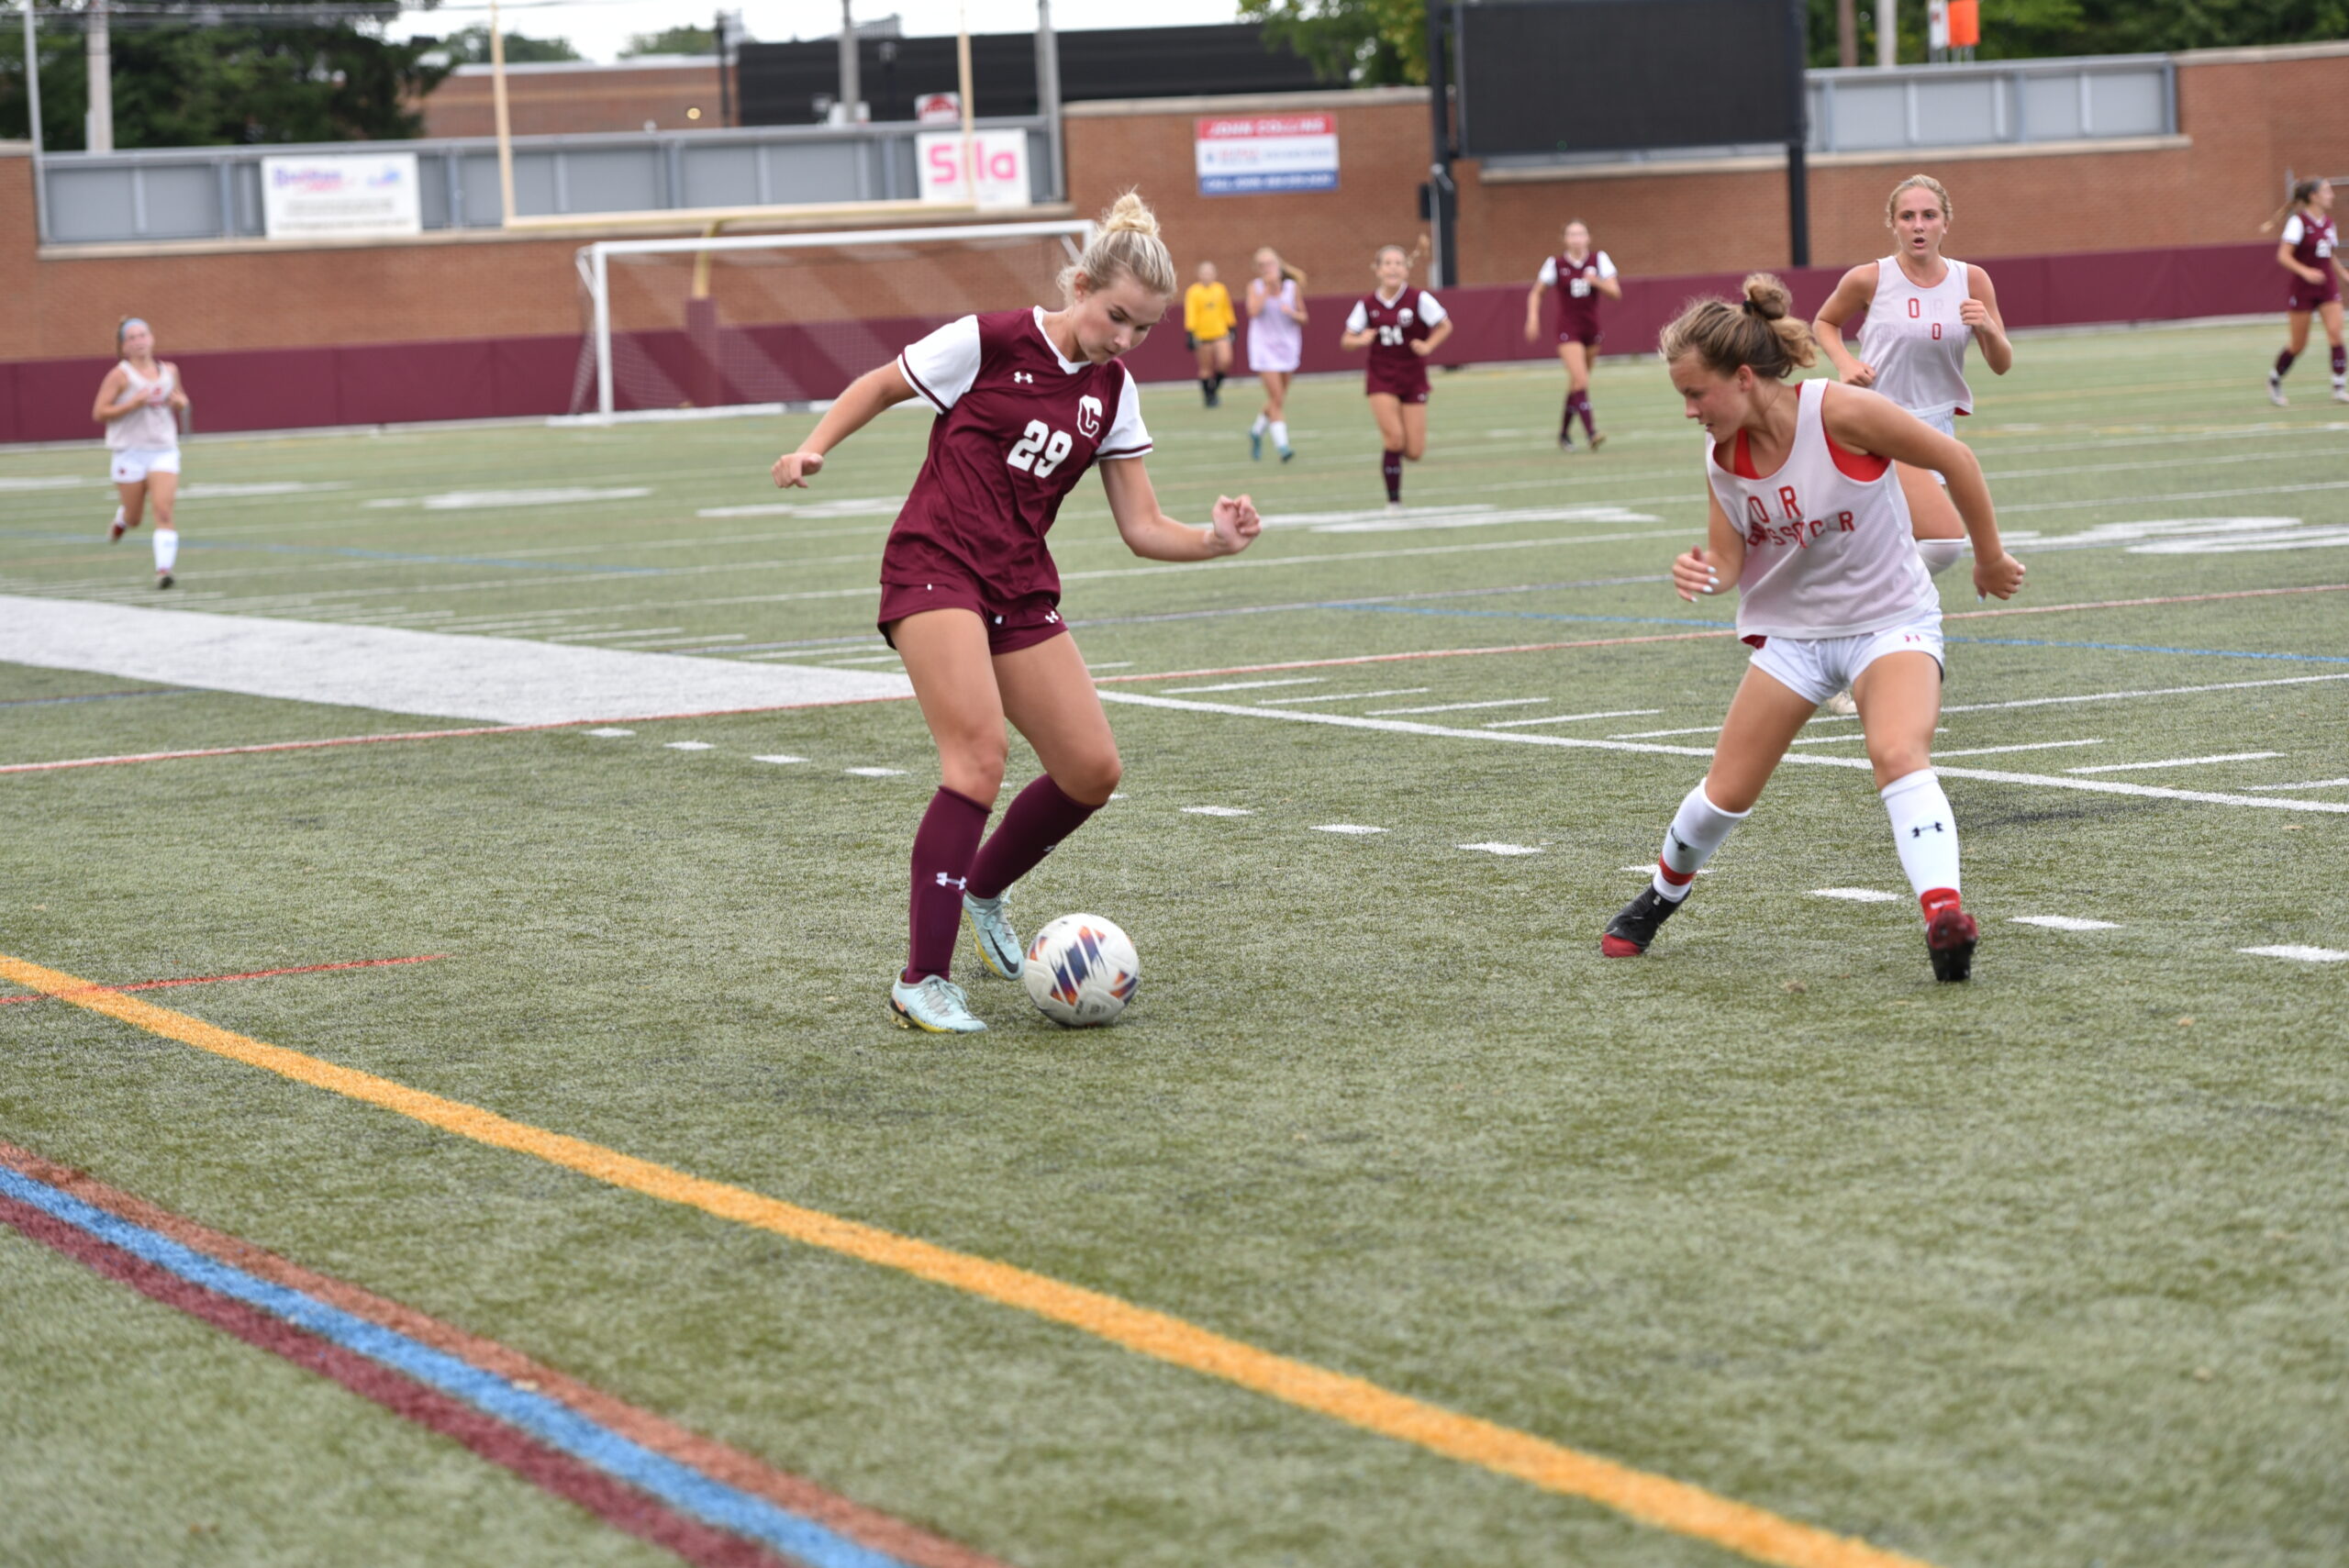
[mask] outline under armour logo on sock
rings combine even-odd
[[[1013,382],[1017,384],[1032,384],[1034,380],[1032,373],[1022,372],[1015,372],[1012,375]]]
[[[1693,852],[1691,847],[1675,832],[1667,830],[1672,849],[1679,854],[1686,855]]]
[[[1944,824],[1937,820],[1929,824],[1920,824],[1912,827],[1910,830],[1912,838],[1920,838],[1927,829],[1939,833],[1946,831]]]
[[[937,884],[941,887],[951,886],[959,889],[966,889],[967,877],[951,877],[943,872],[936,873]]]

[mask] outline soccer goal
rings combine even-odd
[[[825,400],[920,335],[963,314],[1053,302],[1056,278],[1080,253],[1094,227],[1082,219],[805,233],[596,241],[576,252],[585,331],[573,380],[571,412],[592,418],[647,417]]]

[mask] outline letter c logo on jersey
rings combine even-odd
[[[1103,405],[1098,398],[1088,395],[1079,398],[1077,421],[1081,433],[1088,439],[1097,438],[1100,434],[1103,411]]]

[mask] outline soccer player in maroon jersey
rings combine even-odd
[[[926,460],[884,549],[879,629],[899,652],[941,756],[942,779],[913,840],[909,961],[892,990],[891,1009],[899,1026],[947,1033],[985,1029],[948,974],[958,927],[969,916],[987,969],[1007,979],[1019,974],[1023,950],[1003,909],[1006,889],[1108,800],[1122,772],[1116,744],[1085,663],[1058,613],[1059,577],[1044,540],[1063,499],[1097,462],[1116,527],[1130,549],[1146,560],[1200,561],[1244,550],[1262,527],[1250,498],[1218,497],[1206,527],[1182,525],[1163,514],[1141,458],[1151,449],[1131,376],[1118,360],[1158,325],[1179,285],[1152,211],[1130,192],[1108,211],[1080,260],[1063,275],[1065,306],[964,316],[852,383],[800,445],[772,466],[777,486],[805,486],[831,449],[889,406],[919,395],[936,413]],[[1034,748],[1046,771],[1013,801],[993,836],[980,841],[1007,763],[1007,718]]]
[[[2329,180],[2313,179],[2298,182],[2288,204],[2261,228],[2266,233],[2282,221],[2283,229],[2277,253],[2277,263],[2293,275],[2293,287],[2287,303],[2288,344],[2279,354],[2267,380],[2269,400],[2278,406],[2288,406],[2281,380],[2307,344],[2311,314],[2321,315],[2330,344],[2333,402],[2349,404],[2349,354],[2344,353],[2342,284],[2349,273],[2339,254],[2337,228],[2332,215],[2334,194]]]
[[[1390,245],[1381,248],[1375,264],[1377,288],[1356,302],[1347,320],[1341,345],[1343,350],[1370,349],[1364,388],[1383,441],[1382,472],[1390,510],[1399,510],[1403,462],[1419,462],[1426,446],[1426,406],[1430,391],[1425,361],[1453,331],[1453,323],[1431,293],[1408,287],[1413,258],[1401,246]]]
[[[1621,287],[1616,267],[1605,251],[1594,250],[1586,225],[1575,219],[1564,227],[1564,250],[1546,259],[1528,296],[1525,337],[1528,343],[1539,339],[1542,295],[1554,287],[1559,307],[1557,328],[1558,353],[1569,382],[1558,443],[1561,450],[1573,450],[1572,425],[1578,413],[1594,452],[1606,439],[1596,428],[1588,394],[1590,365],[1602,335],[1598,319],[1598,296],[1621,300]]]

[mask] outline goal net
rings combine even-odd
[[[571,413],[596,416],[827,400],[923,333],[964,314],[1053,302],[1059,272],[1080,253],[1093,226],[1081,220],[776,235],[598,241],[576,253],[585,332],[573,380]]]

